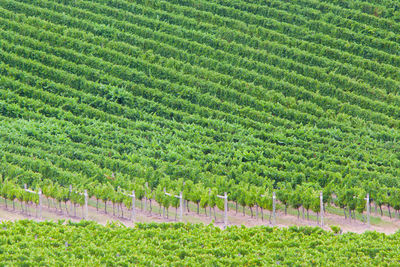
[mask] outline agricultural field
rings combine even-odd
[[[1,263],[7,265],[51,265],[75,265],[128,266],[132,265],[149,266],[259,266],[275,266],[280,265],[289,266],[308,266],[319,265],[328,266],[347,265],[378,266],[384,262],[396,266],[400,263],[399,235],[387,235],[375,232],[369,232],[361,235],[350,233],[339,235],[316,228],[300,227],[293,227],[286,229],[280,229],[265,227],[244,228],[234,227],[224,230],[211,226],[184,224],[139,224],[133,229],[114,224],[103,226],[87,221],[78,223],[48,222],[35,223],[31,221],[22,220],[15,223],[1,223],[0,233],[2,244],[9,243],[0,255]]]
[[[164,1],[142,0],[0,0],[0,197],[1,207],[29,215],[29,206],[40,219],[42,208],[70,216],[82,209],[81,217],[88,220],[87,208],[122,218],[134,220],[135,207],[167,218],[170,210],[177,221],[180,208],[196,217],[207,216],[221,223],[221,211],[228,213],[223,227],[190,224],[158,224],[145,221],[133,226],[135,230],[119,225],[97,225],[93,222],[71,223],[17,221],[3,223],[1,262],[10,263],[37,261],[46,264],[87,263],[109,265],[109,260],[116,264],[163,265],[198,265],[210,254],[208,265],[335,264],[397,264],[399,232],[388,235],[367,232],[361,235],[332,233],[329,228],[267,227],[243,228],[232,223],[238,213],[250,219],[268,221],[271,226],[284,222],[275,216],[292,216],[324,226],[324,220],[331,213],[364,226],[389,220],[394,227],[400,219],[400,2],[391,0],[170,0]],[[75,250],[83,244],[93,244],[86,257],[60,246],[58,254],[19,255],[10,253],[18,246],[43,252],[43,242],[32,237],[32,233],[60,233],[54,239],[61,242],[71,230],[76,234]],[[93,235],[118,235],[98,251],[99,244]],[[152,247],[161,246],[167,258],[164,264]],[[193,235],[208,244],[193,243],[186,241]],[[131,250],[150,249],[141,255],[127,254]],[[226,248],[244,251],[227,257]],[[155,238],[154,241],[143,240],[143,236]],[[203,246],[216,247],[212,253]],[[298,241],[287,241],[291,235]]]

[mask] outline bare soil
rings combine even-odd
[[[54,221],[63,220],[79,221],[83,218],[82,207],[77,207],[75,212],[67,201],[67,207],[63,202],[61,212],[58,203],[54,208],[54,202],[50,201],[50,209],[45,198],[42,209],[42,219],[39,219],[37,213],[35,205],[28,205],[28,214],[25,210],[23,213],[19,202],[15,202],[15,210],[13,209],[12,202],[8,201],[8,207],[5,206],[4,199],[0,199],[0,220],[11,221],[23,219],[31,219],[37,221],[50,220]],[[378,223],[373,224],[369,227],[361,221],[347,218],[336,214],[328,213],[324,213],[324,224],[323,229],[330,230],[331,225],[340,226],[343,232],[349,232],[362,233],[369,230],[390,234],[394,233],[400,229],[400,219],[396,218],[391,219],[387,216],[377,216],[373,211],[371,216],[376,216],[380,218]],[[107,213],[105,213],[103,202],[99,202],[99,210],[96,209],[96,201],[91,199],[89,203],[88,212],[88,219],[92,220],[104,225],[110,222],[119,222],[129,227],[135,226],[131,218],[131,211],[125,208],[119,210],[115,207],[115,214],[113,214],[112,203],[107,203]],[[247,227],[262,225],[269,226],[274,226],[269,222],[270,212],[265,210],[263,213],[264,220],[261,219],[261,212],[258,208],[258,219],[256,219],[256,212],[253,208],[254,216],[250,217],[250,211],[246,209],[244,216],[241,207],[237,213],[230,202],[230,209],[228,212],[228,219],[229,225],[243,225]],[[160,210],[158,204],[152,203],[152,211],[150,212],[149,202],[147,205],[147,210],[141,209],[140,201],[137,201],[136,206],[135,222],[175,222],[179,220],[179,215],[176,213],[175,208],[169,208],[169,214],[168,218],[162,216],[162,208],[160,216]],[[197,215],[197,205],[190,203],[190,211],[185,209],[183,217],[183,222],[210,224],[211,223],[222,228],[224,227],[223,220],[223,212],[215,208],[216,216],[213,209],[211,218],[208,207],[206,216],[204,209],[200,209],[200,213]],[[302,214],[297,219],[297,212],[285,215],[283,211],[278,210],[276,214],[276,227],[303,226],[320,226],[316,219],[316,215],[310,213],[310,219],[303,218]],[[23,208],[26,210],[25,203]],[[177,220],[174,219],[177,214]]]

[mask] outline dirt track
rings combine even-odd
[[[379,218],[379,223],[372,224],[369,229],[365,223],[354,219],[350,220],[338,215],[330,213],[325,213],[324,218],[324,229],[329,230],[331,225],[335,225],[340,226],[343,232],[352,232],[361,233],[367,230],[372,230],[389,234],[395,233],[400,227],[400,219],[391,219],[385,216]],[[91,200],[88,208],[89,214],[89,219],[96,221],[102,224],[113,221],[118,221],[127,226],[134,226],[130,218],[130,211],[124,208],[124,217],[122,217],[121,209],[119,215],[113,215],[111,203],[107,205],[107,215],[104,210],[104,204],[100,202],[99,211],[96,210],[95,201]],[[261,220],[261,214],[259,211],[259,219],[250,216],[247,209],[245,217],[241,210],[237,213],[231,208],[228,213],[228,217],[229,225],[243,225],[250,227],[260,225],[273,226],[269,222],[269,212],[264,210],[264,221]],[[79,221],[82,217],[82,210],[79,206],[76,210],[76,217],[73,211],[71,216],[70,204],[67,202],[68,213],[63,203],[62,206],[63,211],[56,210],[52,204],[49,209],[47,200],[44,200],[44,206],[42,210],[42,220],[54,220],[69,219],[73,221]],[[9,202],[7,210],[3,199],[0,202],[0,220],[6,220],[31,219],[39,221],[36,215],[36,210],[35,206],[29,206],[29,214],[22,213],[20,203],[16,203],[16,209],[13,210],[11,202]],[[138,202],[136,212],[136,222],[175,222],[175,208],[169,208],[169,218],[163,218],[159,213],[159,206],[153,203],[152,212],[148,211],[146,212],[140,208],[140,202]],[[196,206],[191,204],[189,213],[186,209],[183,218],[184,222],[209,224],[213,222],[217,226],[223,227],[223,212],[217,210],[217,220],[215,221],[213,212],[212,218],[204,214],[204,208],[199,215],[196,211]],[[294,225],[303,226],[319,226],[314,215],[309,221],[301,217],[298,220],[297,216],[289,214],[285,215],[283,211],[277,211],[276,227],[286,227]]]

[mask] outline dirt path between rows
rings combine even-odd
[[[47,200],[44,200],[44,204],[42,210],[42,219],[38,219],[35,205],[28,206],[29,214],[22,212],[21,204],[16,202],[14,211],[12,202],[8,202],[7,209],[3,199],[0,202],[0,220],[11,221],[23,219],[31,219],[37,221],[50,220],[54,221],[63,220],[80,221],[83,213],[81,206],[76,208],[76,216],[74,211],[71,211],[70,203],[67,203],[67,210],[63,202],[61,212],[57,204],[57,211],[50,200],[50,209]],[[368,228],[366,224],[360,221],[346,219],[342,216],[325,212],[324,219],[324,229],[330,230],[330,225],[336,225],[340,227],[343,232],[350,232],[361,233],[370,230],[380,232],[387,234],[392,234],[400,229],[400,219],[395,219],[384,216],[379,216],[380,220],[379,224],[373,224]],[[104,225],[108,222],[119,222],[129,227],[135,226],[131,219],[131,212],[125,208],[119,211],[115,208],[115,215],[113,215],[111,203],[107,205],[107,214],[104,210],[104,203],[101,202],[97,212],[95,200],[90,200],[88,210],[88,218],[99,223]],[[228,217],[229,225],[243,225],[247,227],[262,225],[269,226],[273,226],[269,221],[270,212],[264,210],[264,220],[261,220],[261,211],[258,212],[259,219],[255,219],[255,211],[252,219],[247,210],[245,217],[241,211],[237,212],[231,208],[228,213]],[[224,226],[223,221],[223,211],[216,210],[216,221],[212,210],[212,218],[209,217],[209,208],[206,216],[202,208],[200,214],[197,214],[195,204],[190,204],[190,212],[185,209],[183,220],[184,222],[209,224],[212,223],[222,228]],[[140,208],[140,201],[136,205],[136,211],[135,222],[175,222],[175,208],[169,208],[169,218],[165,218],[159,213],[160,209],[158,205],[153,203],[151,213],[147,204],[148,211],[145,211]],[[277,211],[276,222],[276,226],[280,227],[299,226],[319,226],[315,217],[309,220],[289,214],[285,215],[283,211]],[[122,210],[124,215],[122,218]]]

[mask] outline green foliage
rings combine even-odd
[[[266,210],[271,211],[273,210],[273,196],[271,191],[268,190],[264,192],[260,191],[258,195],[257,202],[258,206]]]
[[[294,189],[290,195],[289,200],[290,205],[294,208],[297,209],[299,209],[301,207],[302,203],[301,187],[298,186],[295,191]]]
[[[1,262],[6,265],[23,265],[27,264],[52,265],[113,265],[167,265],[200,266],[223,265],[238,266],[249,265],[253,266],[276,265],[310,265],[341,266],[350,264],[371,266],[384,265],[396,265],[400,259],[400,251],[398,245],[400,238],[399,234],[387,235],[374,232],[367,232],[363,234],[345,233],[337,236],[341,231],[339,227],[332,226],[333,233],[316,228],[306,227],[293,227],[286,229],[263,227],[229,227],[225,231],[212,225],[152,223],[138,224],[134,229],[113,223],[103,226],[93,222],[84,221],[78,222],[35,222],[27,219],[15,222],[1,222],[0,233],[7,241],[2,246],[4,250],[1,256]],[[146,251],[146,255],[141,255],[138,251]],[[190,247],[181,245],[190,242]]]
[[[37,202],[37,198],[21,189],[24,183],[36,190],[40,187],[46,197],[82,205],[84,189],[98,200],[131,206],[130,198],[121,193],[134,191],[137,199],[154,199],[164,207],[177,207],[178,199],[165,196],[164,188],[203,207],[223,207],[223,201],[215,196],[228,191],[230,200],[250,209],[256,205],[271,211],[273,191],[284,206],[320,213],[319,194],[322,190],[324,205],[334,204],[341,208],[364,213],[366,203],[364,196],[368,193],[373,204],[399,210],[400,127],[400,65],[399,10],[395,1],[296,1],[219,1],[139,1],[134,4],[124,0],[94,1],[3,0],[0,12],[0,168],[0,195],[5,199]],[[259,262],[255,260],[244,264],[273,265],[277,262]],[[186,252],[178,250],[179,258],[188,257]],[[73,185],[74,192],[69,192],[69,185]],[[97,265],[109,265],[107,260]],[[144,265],[158,265],[147,261]]]
[[[330,227],[333,232],[333,233],[337,235],[337,234],[341,234],[342,232],[341,228],[339,226],[331,225]]]

